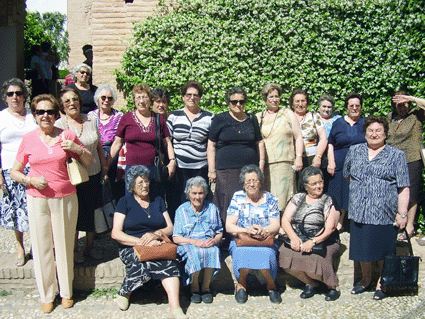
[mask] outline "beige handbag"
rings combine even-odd
[[[81,164],[78,160],[73,157],[69,157],[66,162],[69,178],[72,185],[76,185],[80,184],[89,180],[89,176],[88,175],[87,170],[84,165]],[[63,131],[62,136],[63,141],[67,140],[66,139]]]

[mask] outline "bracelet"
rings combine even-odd
[[[170,158],[169,161],[176,161],[176,158]]]
[[[407,214],[403,214],[397,213],[399,215],[403,218],[406,218],[407,216]]]
[[[213,173],[217,172],[216,171],[215,169],[213,170],[208,170],[208,172]]]
[[[259,162],[262,163],[260,162],[265,162],[265,160],[264,159],[260,159]]]
[[[314,155],[320,158],[322,158],[322,155],[318,154],[316,154]]]
[[[82,153],[79,155],[80,157],[83,156],[84,152],[85,154],[85,150],[86,149],[82,148]]]
[[[315,238],[314,237],[312,238],[309,239],[314,243],[315,246],[317,243],[317,242]]]
[[[297,157],[302,157],[302,154],[296,154]]]

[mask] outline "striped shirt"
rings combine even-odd
[[[214,115],[208,111],[202,110],[195,119],[191,122],[184,111],[184,109],[180,109],[172,112],[168,117],[167,124],[169,131],[172,137],[174,150],[177,161],[178,168],[197,169],[207,166],[207,147],[208,135],[211,124],[211,121]]]

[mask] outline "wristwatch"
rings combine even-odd
[[[314,244],[315,246],[317,243],[317,242],[315,238],[310,238],[310,239]]]
[[[403,214],[397,213],[399,215],[403,218],[406,218],[407,216],[407,214]]]

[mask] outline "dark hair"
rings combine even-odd
[[[242,94],[244,97],[245,103],[247,100],[247,94],[245,90],[241,87],[237,86],[232,88],[227,91],[225,99],[226,99],[226,103],[228,106],[231,96],[235,94]]]
[[[324,177],[323,174],[322,170],[320,168],[312,166],[307,166],[309,167],[304,168],[301,173],[302,177],[303,185],[308,184],[308,181],[310,177],[318,175],[321,175],[322,179]]]
[[[10,86],[19,86],[21,89],[23,91],[25,100],[24,101],[24,105],[29,96],[29,93],[24,83],[21,79],[17,78],[12,78],[3,82],[2,89],[2,97],[5,102],[6,102],[7,95],[7,91]]]
[[[76,88],[68,86],[66,86],[60,90],[59,94],[60,112],[63,112],[61,113],[65,114],[64,109],[64,105],[62,99],[63,95],[64,95],[69,92],[72,92],[76,94],[79,100],[80,110],[80,112],[82,107],[84,103],[84,102],[83,98],[81,94]]]
[[[193,88],[197,89],[199,97],[202,97],[203,93],[203,88],[201,84],[199,82],[195,81],[187,81],[183,86],[181,90],[182,96],[186,95],[187,91],[189,88]]]
[[[84,56],[86,52],[88,50],[92,50],[93,47],[91,46],[93,45],[87,44],[83,46],[82,49]]]
[[[132,97],[134,104],[135,102],[135,94],[139,94],[145,92],[148,96],[150,100],[150,104],[152,104],[153,100],[153,96],[152,92],[150,88],[147,84],[141,83],[139,83],[134,86],[132,90]]]
[[[36,55],[36,54],[41,48],[41,46],[36,44],[35,46],[34,44],[31,48],[31,55]]]
[[[367,129],[371,124],[376,123],[382,124],[384,128],[385,135],[388,136],[389,126],[387,119],[385,117],[378,115],[369,115],[365,120],[363,124],[363,132],[366,133]]]
[[[35,97],[34,97],[31,103],[30,108],[31,112],[34,117],[36,117],[36,106],[42,101],[47,101],[51,103],[52,103],[55,113],[55,119],[59,118],[60,105],[58,101],[53,95],[49,94],[41,94]]]
[[[43,43],[42,41],[41,47],[43,52],[46,52],[50,50],[51,48],[51,43],[48,41],[44,41]]]
[[[307,106],[310,105],[310,101],[309,94],[303,89],[298,88],[293,90],[289,98],[289,104],[290,108],[293,108],[293,102],[295,95],[300,94],[304,95],[306,98],[307,102]]]
[[[394,96],[401,95],[407,95],[407,92],[403,90],[399,90],[401,91],[397,91],[394,95]],[[393,109],[393,110],[397,111],[397,103],[396,103],[392,101],[391,100],[391,105]],[[410,101],[404,103],[408,103],[408,105],[409,109],[410,109],[412,102]]]
[[[153,100],[155,100],[159,98],[164,99],[165,99],[168,106],[170,103],[170,95],[168,91],[163,87],[156,87],[152,92],[153,96]]]
[[[269,83],[265,85],[261,91],[261,95],[263,99],[263,101],[265,101],[267,100],[267,96],[269,95],[271,91],[276,90],[278,91],[279,98],[280,97],[282,92],[282,88],[280,85],[273,83]]]
[[[349,107],[348,106],[348,102],[350,99],[354,99],[355,98],[359,99],[360,103],[360,106],[362,106],[363,102],[362,98],[360,94],[356,93],[353,92],[353,93],[348,94],[346,98],[345,99],[345,108]]]

